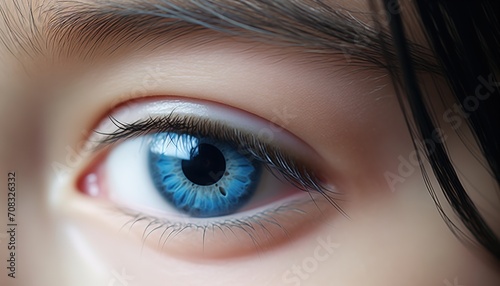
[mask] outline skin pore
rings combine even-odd
[[[140,38],[135,42],[117,47],[112,31],[102,38],[51,37],[49,20],[52,12],[72,8],[67,1],[9,1],[0,3],[0,88],[0,124],[3,136],[0,148],[2,172],[15,171],[17,175],[17,214],[19,225],[17,237],[17,278],[8,278],[5,266],[0,279],[2,285],[455,285],[497,285],[500,280],[496,267],[480,249],[465,245],[456,238],[444,222],[427,190],[418,166],[401,167],[402,158],[411,162],[413,146],[388,73],[383,69],[360,64],[347,55],[308,52],[296,46],[286,47],[245,37],[227,36],[208,30],[191,31],[177,35],[171,40]],[[325,181],[340,193],[336,198],[346,217],[316,194],[317,208],[310,203],[303,206],[304,214],[282,222],[290,235],[277,232],[265,239],[264,249],[258,250],[243,233],[216,235],[205,245],[211,249],[200,248],[202,232],[180,233],[165,247],[158,247],[161,232],[144,239],[149,220],[123,226],[132,219],[115,208],[115,203],[105,198],[94,198],[82,193],[76,183],[89,169],[102,163],[107,153],[84,148],[93,130],[120,106],[126,106],[133,100],[137,105],[156,98],[194,101],[202,104],[214,103],[259,117],[291,133],[321,159],[311,162]],[[483,190],[480,195],[472,195],[491,223],[498,222],[499,203],[491,186],[481,185],[484,173],[468,166],[478,163],[465,154],[457,161],[472,184]],[[455,154],[467,153],[452,127],[442,125],[447,143]],[[369,6],[362,1],[328,2],[333,6],[339,5],[349,10],[369,12]],[[87,42],[80,48],[95,55],[84,59],[85,52],[77,52],[71,40]],[[405,180],[388,183],[385,172],[399,174]],[[6,244],[0,242],[2,259],[8,257]],[[79,1],[99,8],[95,1]],[[64,22],[67,30],[77,22]],[[6,197],[2,196],[1,209],[6,207]],[[38,32],[36,37],[30,36],[35,26]],[[30,50],[28,43],[39,48]],[[80,25],[89,19],[80,18]]]

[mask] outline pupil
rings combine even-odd
[[[226,166],[225,158],[221,151],[213,145],[207,144],[200,144],[197,148],[197,153],[192,154],[190,160],[182,160],[182,169],[186,177],[195,184],[205,186],[214,184],[219,181],[224,174]]]

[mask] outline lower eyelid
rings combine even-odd
[[[315,197],[313,201],[310,197],[306,196],[301,199],[279,207],[245,217],[214,220],[204,223],[186,222],[188,223],[175,222],[171,223],[160,219],[132,211],[122,210],[128,219],[121,227],[123,231],[127,231],[141,241],[143,245],[170,256],[176,256],[189,259],[222,259],[262,253],[287,242],[292,239],[296,239],[302,235],[311,233],[311,229],[322,224],[321,218],[325,218],[334,213],[331,205],[321,197]]]
[[[243,218],[211,220],[204,224],[195,222],[185,224],[181,221],[170,224],[160,218],[140,213],[135,210],[119,209],[116,204],[100,200],[97,201],[82,194],[76,194],[80,198],[70,200],[64,209],[75,221],[84,220],[87,226],[89,220],[93,224],[104,224],[105,230],[111,233],[120,233],[125,237],[131,238],[136,241],[137,248],[129,251],[140,253],[144,247],[148,248],[170,257],[177,257],[184,260],[201,260],[228,259],[251,255],[259,255],[304,236],[314,233],[314,229],[325,227],[325,220],[329,221],[341,214],[320,194],[311,193],[312,198],[307,195],[282,207],[281,212],[274,209],[264,211],[267,215],[253,213],[250,218]]]

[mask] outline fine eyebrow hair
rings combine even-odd
[[[103,53],[102,43],[106,40],[113,43],[103,48],[109,53],[135,44],[140,46],[153,45],[161,46],[182,37],[197,35],[201,45],[218,37],[235,37],[278,46],[298,48],[304,52],[321,57],[323,61],[328,58],[338,61],[339,57],[331,57],[339,54],[352,65],[387,68],[387,62],[395,62],[396,54],[390,49],[382,49],[381,38],[387,43],[392,43],[390,34],[384,31],[378,32],[354,17],[348,10],[333,6],[321,0],[284,1],[252,0],[233,1],[225,0],[194,0],[188,1],[176,0],[124,1],[112,0],[84,2],[75,1],[60,1],[48,10],[48,25],[46,37],[50,45],[56,48],[62,56],[77,56],[88,59]],[[417,69],[432,72],[437,72],[430,51],[414,43],[410,43],[410,49]],[[208,35],[207,29],[217,33]]]

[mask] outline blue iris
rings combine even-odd
[[[233,213],[249,201],[254,193],[261,174],[261,163],[253,162],[251,158],[241,153],[229,143],[222,142],[206,137],[198,138],[187,134],[159,133],[152,136],[149,146],[149,156],[148,161],[150,173],[157,189],[168,202],[177,209],[194,217],[211,217],[227,215]]]

